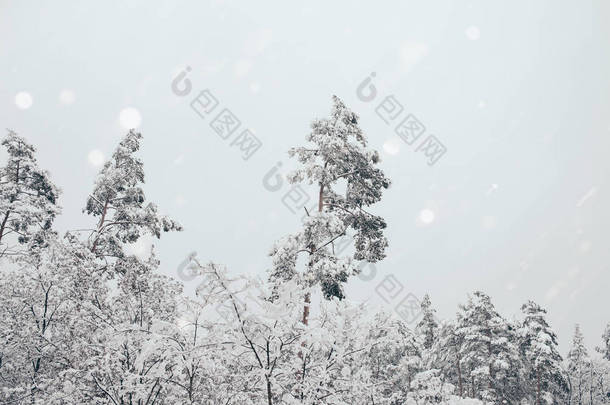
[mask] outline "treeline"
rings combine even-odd
[[[306,210],[301,229],[279,240],[270,251],[271,263],[266,283],[230,273],[221,265],[191,259],[182,274],[200,283],[195,298],[184,295],[181,282],[161,274],[154,251],[145,259],[129,254],[127,247],[144,236],[182,230],[180,223],[160,214],[156,205],[145,200],[143,163],[137,156],[142,135],[130,130],[100,171],[83,211],[91,216],[91,228],[58,235],[52,224],[61,211],[58,203],[59,191],[35,159],[35,148],[12,131],[2,141],[9,157],[0,172],[0,404],[89,404],[142,405],[165,404],[334,404],[601,404],[610,402],[610,326],[595,356],[589,356],[577,327],[571,349],[565,359],[559,353],[556,335],[547,323],[545,310],[531,300],[523,305],[521,320],[508,320],[497,313],[489,296],[477,291],[470,295],[453,320],[439,322],[428,295],[422,301],[422,320],[412,329],[394,314],[374,313],[346,299],[343,286],[364,264],[385,258],[385,220],[369,211],[391,183],[377,166],[380,155],[368,148],[357,117],[335,96],[330,117],[313,121],[307,145],[290,151],[300,164],[289,180],[315,187],[318,197],[317,211]],[[342,255],[334,248],[348,237],[352,247]]]

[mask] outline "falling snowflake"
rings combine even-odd
[[[88,155],[88,160],[91,165],[95,167],[99,167],[99,166],[103,165],[105,158],[103,153],[99,150],[95,149],[96,150],[91,150]]]
[[[28,109],[32,106],[33,102],[32,96],[27,92],[23,91],[18,93],[17,93],[15,97],[15,103],[18,108],[23,109]]]
[[[388,154],[389,155],[395,155],[399,153],[400,149],[400,140],[397,138],[389,138],[383,145],[384,152]]]
[[[131,107],[127,107],[120,111],[119,120],[122,127],[126,129],[133,129],[139,127],[141,123],[141,115],[139,111],[135,108]]]
[[[419,216],[419,220],[424,224],[431,224],[435,219],[435,212],[428,208],[425,208],[420,212]]]
[[[474,26],[469,26],[465,31],[465,33],[468,39],[471,40],[478,40],[480,37],[480,31],[478,27]]]
[[[67,105],[74,103],[76,97],[74,91],[67,89],[65,89],[61,91],[59,95],[59,99],[60,103]]]

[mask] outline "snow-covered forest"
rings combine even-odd
[[[90,217],[90,229],[74,229],[60,235],[53,222],[61,212],[61,192],[52,180],[52,168],[38,167],[35,146],[11,130],[1,141],[9,157],[0,167],[0,404],[112,404],[116,405],[201,404],[209,405],[268,404],[575,404],[610,404],[610,323],[602,336],[586,337],[598,342],[596,352],[588,351],[577,324],[567,353],[560,353],[556,334],[546,320],[546,310],[533,301],[513,304],[522,310],[520,319],[510,319],[497,312],[490,296],[479,290],[467,295],[452,319],[439,319],[434,308],[434,297],[425,296],[421,303],[422,318],[412,326],[393,313],[376,312],[346,296],[345,286],[360,270],[363,262],[377,263],[386,257],[385,220],[374,212],[390,182],[381,168],[379,154],[369,148],[357,115],[334,96],[330,116],[313,121],[305,141],[288,152],[300,165],[288,178],[291,183],[301,183],[316,190],[317,210],[306,210],[301,226],[289,235],[280,235],[270,248],[266,282],[250,278],[209,259],[191,258],[181,271],[185,279],[198,281],[196,296],[184,294],[182,281],[163,275],[154,252],[147,259],[132,255],[127,247],[143,237],[182,231],[182,226],[145,197],[145,163],[137,156],[143,136],[133,129],[125,135],[99,173],[82,210]],[[346,250],[335,248],[347,239],[352,245]]]

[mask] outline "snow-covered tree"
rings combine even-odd
[[[591,367],[592,369],[593,381],[591,382],[592,388],[595,392],[595,397],[598,402],[603,404],[610,403],[610,322],[606,327],[602,335],[602,346],[595,348],[601,358],[593,359]]]
[[[584,339],[578,323],[575,327],[571,348],[567,355],[571,402],[578,405],[582,405],[586,403],[586,395],[589,376],[589,367],[590,361],[586,347],[584,343]]]
[[[498,314],[489,297],[480,291],[475,291],[469,298],[467,304],[462,306],[458,316],[456,332],[461,338],[460,356],[465,374],[464,384],[470,397],[492,402],[508,401],[510,403],[520,400],[522,396],[519,388],[521,384],[519,373],[521,368],[516,335],[513,325],[505,320]]]
[[[439,370],[431,369],[417,374],[411,384],[411,388],[405,405],[482,405],[487,404],[479,400],[468,398],[464,398],[454,395],[455,387],[451,384],[444,381]]]
[[[203,305],[212,305],[222,317],[214,326],[215,336],[207,339],[207,343],[223,350],[218,350],[216,356],[226,359],[223,363],[225,385],[219,384],[224,397],[241,404],[321,404],[358,403],[372,388],[361,357],[372,342],[367,341],[361,308],[352,308],[347,302],[323,302],[320,307],[320,314],[311,318],[307,325],[302,323],[302,308],[304,301],[304,293],[294,279],[276,287],[274,300],[270,300],[271,293],[256,281],[243,276],[229,276],[224,266],[210,263],[205,265],[195,262],[195,271],[204,278],[197,291],[198,297]]]
[[[370,206],[380,201],[383,190],[389,187],[390,182],[376,165],[380,162],[379,154],[367,147],[367,141],[358,123],[358,116],[346,107],[338,97],[333,96],[333,107],[329,118],[317,119],[311,123],[311,132],[307,137],[308,145],[291,149],[289,155],[298,159],[299,167],[287,177],[292,184],[305,183],[316,188],[317,209],[312,212],[303,207],[306,213],[301,230],[284,238],[275,244],[271,251],[272,261],[269,277],[275,292],[284,283],[295,280],[305,291],[301,322],[308,326],[312,287],[320,288],[325,299],[344,298],[344,284],[351,275],[359,274],[361,261],[376,262],[384,258],[387,241],[383,233],[386,226],[384,219],[367,211]],[[349,230],[353,241],[353,254],[342,254],[334,249],[339,239],[346,236]],[[297,370],[305,380],[309,360],[304,349],[296,355],[300,364]],[[310,343],[303,340],[302,345],[306,348]],[[301,391],[300,396],[308,395]]]
[[[85,372],[78,375],[80,384],[84,384],[89,390],[83,389],[84,396],[81,401],[88,402],[98,397],[113,403],[158,404],[163,402],[169,388],[168,380],[172,374],[167,365],[171,362],[174,351],[165,338],[174,331],[179,298],[182,292],[181,285],[165,276],[155,273],[158,262],[153,256],[145,262],[140,262],[133,258],[125,263],[124,273],[118,282],[117,290],[102,306],[104,326],[93,338],[87,351],[87,358],[82,367]]]
[[[207,357],[200,355],[192,360],[205,359],[204,363],[193,363],[204,365],[212,359],[216,364],[213,368],[223,370],[222,376],[210,392],[204,383],[198,391],[198,395],[216,403],[225,403],[229,400],[244,404],[279,403],[283,393],[291,390],[289,382],[296,383],[295,371],[287,371],[286,361],[294,357],[299,349],[298,343],[301,334],[300,311],[302,303],[298,296],[303,294],[293,288],[289,291],[280,289],[274,302],[267,300],[267,294],[255,280],[239,275],[231,277],[224,266],[212,263],[202,265],[195,259],[189,268],[193,275],[203,277],[197,289],[197,296],[200,307],[213,310],[208,321],[210,327],[204,339],[206,346],[215,348],[213,354]],[[182,371],[195,381],[204,377],[209,366],[201,367],[196,372],[192,364]]]
[[[364,306],[354,304],[347,300],[336,300],[326,301],[322,299],[319,316],[313,316],[309,325],[303,325],[304,333],[300,341],[302,357],[290,357],[292,368],[299,382],[297,386],[298,396],[291,395],[292,400],[302,397],[302,402],[309,405],[328,404],[327,405],[385,403],[374,398],[387,398],[384,388],[386,383],[393,384],[403,379],[408,372],[407,368],[400,368],[400,375],[394,375],[391,381],[383,381],[382,385],[374,376],[374,371],[367,367],[369,354],[384,344],[370,337],[371,325]],[[395,344],[387,347],[389,352],[398,353],[400,342],[395,342]],[[298,400],[290,403],[299,404]]]
[[[13,131],[9,131],[2,143],[8,154],[6,166],[0,167],[0,257],[18,254],[23,251],[23,247],[39,248],[45,245],[49,235],[53,221],[60,212],[60,208],[57,204],[59,189],[51,182],[47,172],[39,168],[35,155],[36,149]]]
[[[3,392],[15,403],[26,401],[33,404],[96,403],[160,403],[170,385],[167,381],[171,371],[167,366],[169,358],[173,353],[168,346],[159,344],[164,336],[172,333],[182,286],[157,272],[158,262],[153,256],[143,260],[126,253],[125,244],[134,242],[147,233],[158,237],[161,232],[181,228],[177,223],[158,214],[155,204],[144,205],[145,197],[139,185],[143,180],[142,163],[132,154],[138,150],[140,135],[132,131],[126,136],[100,174],[94,191],[87,201],[87,212],[101,218],[87,243],[83,243],[69,233],[61,240],[49,232],[53,212],[43,227],[47,235],[45,245],[38,244],[38,254],[20,258],[16,263],[19,268],[6,274],[6,282],[2,282],[0,338],[0,374]],[[9,144],[9,169],[19,167],[19,191],[22,183],[39,184],[40,178],[47,179],[46,174],[37,174],[32,163],[33,148],[24,146],[21,140],[12,135]],[[12,155],[25,158],[13,164]],[[56,196],[55,188],[49,185],[50,195]],[[19,225],[20,230],[30,230],[25,225]],[[39,183],[27,183],[31,177]]]
[[[269,279],[276,285],[296,278],[305,288],[320,286],[325,297],[344,298],[343,285],[350,276],[359,273],[359,261],[376,262],[384,258],[387,241],[383,234],[386,224],[384,219],[369,212],[368,207],[381,200],[383,190],[389,187],[390,182],[376,165],[380,162],[379,153],[367,148],[367,141],[358,124],[358,116],[346,107],[338,97],[333,96],[333,106],[330,118],[316,119],[311,125],[312,131],[307,137],[308,145],[291,149],[288,154],[297,158],[301,166],[288,177],[292,183],[305,182],[316,187],[318,204],[316,212],[306,212],[302,230],[276,243],[271,252],[273,261]],[[349,230],[354,231],[354,255],[342,257],[335,253],[335,244],[339,238],[344,237]],[[307,255],[302,269],[297,267],[300,254]],[[307,322],[309,307],[305,306],[303,321]]]
[[[344,298],[343,287],[349,276],[357,273],[359,262],[382,260],[386,246],[383,219],[368,212],[368,207],[378,201],[389,182],[377,167],[378,154],[368,150],[355,115],[335,97],[331,117],[313,122],[309,146],[291,150],[302,165],[290,178],[317,187],[318,210],[307,211],[302,230],[278,243],[272,251],[271,283],[240,275],[230,275],[224,267],[213,263],[202,265],[194,258],[187,271],[202,279],[195,298],[185,297],[181,283],[161,274],[154,248],[148,257],[132,256],[126,246],[144,237],[182,228],[174,221],[159,214],[156,205],[146,201],[142,187],[144,172],[142,162],[136,156],[142,135],[130,130],[101,171],[84,210],[95,218],[96,226],[87,237],[81,238],[73,231],[60,238],[50,227],[59,210],[56,203],[58,190],[35,164],[34,148],[11,132],[3,142],[9,153],[7,166],[0,168],[0,255],[10,256],[10,266],[0,265],[0,403],[15,405],[64,405],[68,404],[125,405],[200,404],[289,405],[455,405],[564,403],[565,374],[572,389],[567,399],[576,405],[610,403],[610,326],[605,329],[598,357],[589,358],[578,326],[568,358],[568,372],[562,374],[556,336],[545,319],[545,310],[531,301],[522,306],[523,322],[502,318],[485,293],[475,292],[453,320],[438,322],[427,294],[422,301],[423,318],[413,331],[391,314],[370,312],[365,305]],[[337,242],[349,232],[355,243],[348,256]],[[312,296],[319,300],[310,311]]]
[[[134,154],[139,150],[141,135],[131,130],[121,141],[110,159],[104,166],[97,178],[93,191],[87,200],[85,211],[98,219],[96,229],[92,232],[86,244],[93,254],[100,259],[101,268],[111,278],[115,278],[113,294],[104,301],[97,302],[97,310],[103,323],[103,328],[89,347],[84,376],[79,374],[80,382],[90,387],[90,397],[83,397],[84,402],[99,397],[115,403],[157,404],[162,402],[169,388],[167,381],[171,373],[167,365],[172,353],[171,346],[160,344],[166,342],[163,337],[173,332],[183,286],[165,276],[157,273],[159,263],[152,251],[148,258],[141,258],[127,253],[126,245],[137,242],[143,235],[153,235],[159,238],[162,232],[182,229],[178,223],[158,213],[155,203],[147,203],[141,185],[144,181],[143,162]]]
[[[100,320],[94,303],[105,298],[107,291],[104,279],[96,269],[93,254],[73,238],[68,237],[63,239],[50,238],[46,246],[37,257],[19,259],[17,268],[10,270],[4,269],[3,281],[0,285],[0,391],[4,391],[5,397],[16,403],[45,404],[60,403],[71,395],[69,389],[65,393],[66,374],[82,367],[86,358],[84,348],[88,347],[89,339],[99,331]]]
[[[377,386],[379,392],[374,403],[381,403],[385,400],[392,404],[403,404],[410,390],[411,383],[416,375],[422,368],[422,347],[415,335],[402,320],[380,312],[375,318],[370,328],[368,339],[371,343],[366,362],[371,374],[371,379]]]
[[[410,384],[410,390],[407,403],[411,402],[417,405],[424,404],[441,404],[446,403],[451,400],[455,389],[454,386],[442,380],[439,370],[435,369],[419,372]]]
[[[452,383],[456,388],[456,394],[461,397],[467,395],[465,384],[465,374],[463,370],[462,357],[462,353],[461,349],[464,342],[464,336],[457,333],[457,325],[452,320],[446,320],[441,323],[437,332],[436,338],[430,350],[429,357],[427,364],[431,369],[436,369],[440,370],[443,381]]]
[[[610,361],[606,360],[607,359],[597,357],[590,360],[589,379],[589,402],[595,404],[606,404],[610,403]]]
[[[134,155],[140,147],[141,134],[131,130],[121,141],[115,150],[110,160],[105,163],[97,178],[93,191],[88,198],[84,211],[98,220],[96,227],[89,237],[89,244],[92,251],[100,256],[120,258],[124,256],[123,244],[137,242],[140,237],[146,234],[160,237],[161,232],[165,232],[182,229],[181,225],[167,217],[158,214],[157,206],[153,203],[145,203],[146,198],[141,186],[144,182],[144,173],[142,161]]]
[[[563,398],[567,388],[567,383],[561,367],[562,358],[558,351],[557,337],[545,319],[546,311],[533,301],[528,301],[521,308],[524,318],[518,332],[520,343],[520,349],[524,363],[524,367],[527,380],[533,386],[530,392],[535,392],[535,403],[539,405],[543,403],[557,403],[559,398]]]
[[[436,311],[432,306],[430,298],[426,293],[421,302],[422,318],[416,328],[417,332],[423,337],[423,345],[425,349],[431,349],[435,339],[438,326],[435,315]]]
[[[162,344],[166,346],[168,355],[166,366],[172,371],[167,379],[166,396],[165,400],[169,403],[200,404],[207,404],[226,403],[233,395],[233,390],[238,384],[238,377],[235,372],[232,350],[235,344],[227,336],[226,327],[215,322],[209,314],[211,307],[210,302],[202,302],[184,297],[180,305],[179,315],[175,322],[175,327],[169,328],[162,336]]]

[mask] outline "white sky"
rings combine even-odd
[[[401,1],[368,3],[310,1],[305,3],[228,1],[175,2],[134,0],[98,2],[0,2],[0,123],[31,140],[40,149],[39,160],[63,191],[64,214],[57,223],[61,229],[85,227],[93,222],[80,214],[98,167],[125,132],[123,126],[137,125],[144,136],[142,155],[146,165],[148,197],[185,226],[184,233],[165,236],[157,245],[164,273],[175,275],[178,264],[194,249],[201,259],[225,263],[234,271],[263,275],[269,261],[266,255],[274,240],[298,228],[300,220],[280,202],[287,186],[274,193],[263,188],[262,177],[278,162],[289,168],[286,150],[302,143],[311,119],[328,114],[331,94],[337,94],[358,114],[371,145],[383,153],[383,167],[394,182],[383,202],[373,209],[386,217],[391,248],[373,281],[352,280],[349,297],[381,304],[374,288],[391,273],[404,285],[403,296],[410,292],[420,297],[428,291],[442,318],[452,316],[467,293],[479,288],[491,295],[499,311],[508,317],[518,314],[521,303],[531,298],[546,306],[565,354],[575,322],[580,322],[589,348],[598,345],[609,316],[608,186],[610,133],[610,4],[604,1],[425,2]],[[263,147],[247,162],[188,107],[193,94],[207,88],[263,141]],[[377,102],[390,93],[444,143],[449,152],[431,168],[374,113]],[[171,93],[170,82],[187,65],[194,93],[183,99]],[[373,71],[380,96],[369,104],[356,97],[356,86]]]

